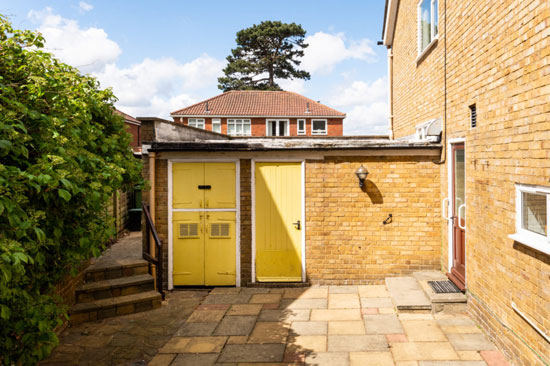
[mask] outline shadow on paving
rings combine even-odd
[[[159,348],[163,346],[176,332],[194,310],[208,294],[207,290],[181,291],[168,292],[166,299],[161,308],[150,311],[85,323],[67,328],[59,336],[60,343],[46,360],[41,361],[40,365],[70,366],[75,365],[92,365],[96,366],[109,365],[146,365],[157,353]]]

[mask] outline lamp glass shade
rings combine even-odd
[[[366,168],[362,165],[356,170],[356,172],[355,173],[359,180],[364,181],[369,173]]]

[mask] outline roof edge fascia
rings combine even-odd
[[[383,44],[388,47],[392,47],[395,30],[395,28],[397,17],[397,12],[399,4],[399,0],[387,0],[388,4],[387,12],[385,22],[385,27],[383,35]]]

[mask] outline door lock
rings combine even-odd
[[[293,224],[297,230],[301,230],[301,223],[299,219],[298,221],[293,223]]]

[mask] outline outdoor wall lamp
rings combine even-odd
[[[359,181],[359,187],[361,188],[364,186],[364,182],[366,178],[369,173],[365,167],[361,164],[361,166],[357,169],[355,173]]]

